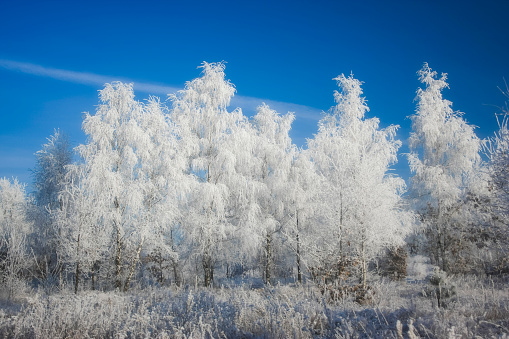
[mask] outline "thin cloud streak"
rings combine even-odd
[[[135,90],[147,93],[162,95],[178,91],[179,89],[175,87],[154,84],[141,82],[135,82],[121,77],[100,75],[86,72],[80,72],[46,67],[34,64],[1,59],[0,60],[0,67],[7,70],[16,71],[37,76],[46,77],[69,82],[86,85],[102,86],[107,83],[114,81],[120,81],[128,83],[134,83]]]
[[[323,114],[322,110],[317,109],[312,107],[291,103],[276,101],[268,99],[263,99],[238,95],[240,96],[234,96],[231,102],[232,106],[239,106],[245,111],[252,113],[256,112],[256,108],[263,103],[267,104],[271,109],[275,110],[280,113],[285,114],[288,112],[294,112],[296,116],[300,119],[304,119],[313,120],[317,121],[321,119]]]
[[[170,86],[141,82],[136,82],[120,77],[108,76],[85,72],[80,72],[41,66],[36,64],[13,61],[12,60],[0,59],[0,68],[11,71],[15,71],[27,74],[55,79],[85,85],[102,86],[106,83],[114,81],[120,81],[130,83],[134,83],[134,90],[149,94],[165,96],[168,94],[178,92],[180,88]],[[272,108],[281,113],[294,112],[298,118],[318,121],[322,116],[322,111],[312,107],[297,104],[237,95],[232,100],[232,105],[240,107],[249,112],[255,112],[257,107],[264,102]]]

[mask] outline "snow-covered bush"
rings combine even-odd
[[[407,265],[407,272],[410,279],[419,280],[424,280],[433,273],[433,267],[430,263],[430,259],[422,255],[415,255],[409,257]]]
[[[447,277],[446,273],[438,267],[434,267],[433,273],[428,277],[428,281],[429,285],[424,288],[423,292],[423,296],[428,297],[437,301],[437,306],[445,308],[452,302],[456,300],[454,298],[456,295],[456,286],[453,285]]]
[[[401,280],[407,278],[407,262],[408,254],[405,247],[401,245],[401,247],[387,249],[384,256],[379,260],[379,269],[382,276],[386,276],[394,280]]]

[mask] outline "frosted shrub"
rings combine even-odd
[[[430,264],[430,260],[426,257],[421,255],[414,255],[416,256],[411,256],[408,260],[407,266],[408,276],[413,279],[418,280],[424,280],[431,275],[434,267]]]
[[[429,284],[423,291],[423,295],[437,300],[437,307],[447,307],[450,302],[454,301],[454,297],[456,296],[456,287],[450,283],[447,278],[446,273],[441,270],[437,267],[434,267],[433,274],[429,276],[428,280]]]
[[[406,278],[407,274],[407,263],[408,253],[404,247],[399,247],[395,248],[391,248],[386,250],[386,254],[380,259],[381,273],[382,275],[394,280],[401,280]]]

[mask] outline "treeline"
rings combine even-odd
[[[432,264],[449,273],[500,274],[508,271],[508,163],[509,136],[505,114],[499,121],[500,130],[489,140],[479,140],[473,129],[440,93],[447,86],[445,73],[440,77],[425,64],[418,74],[423,86],[417,90],[417,108],[412,120],[408,159],[412,174],[408,192],[404,180],[389,171],[396,162],[401,142],[395,138],[398,125],[380,129],[378,119],[364,117],[368,110],[359,80],[341,75],[335,79],[340,89],[334,93],[336,105],[320,120],[318,132],[302,150],[293,144],[289,135],[294,114],[281,115],[263,103],[251,120],[239,109],[227,110],[236,88],[225,78],[223,63],[204,63],[201,76],[185,84],[185,89],[171,96],[169,106],[155,97],[141,103],[134,98],[132,84],[110,83],[100,93],[96,114],[86,114],[82,126],[88,141],[72,150],[67,137],[57,130],[37,154],[33,194],[27,194],[23,185],[14,180],[0,179],[0,282],[11,298],[27,286],[72,287],[76,293],[84,289],[127,291],[132,285],[199,284],[207,286],[256,277],[270,285],[278,281],[315,281],[327,297],[334,298],[354,291],[360,302],[369,295],[370,274],[384,274],[396,279],[405,278],[407,254],[428,255]]]

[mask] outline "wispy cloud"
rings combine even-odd
[[[2,59],[0,59],[0,68],[7,70],[65,81],[79,84],[95,86],[102,86],[106,83],[114,81],[130,82],[134,83],[134,89],[141,92],[156,95],[165,96],[170,93],[174,93],[181,89],[176,87],[158,84],[134,81],[121,77],[102,75],[92,73],[67,70],[47,67],[35,64]],[[321,110],[308,106],[271,100],[238,95],[233,98],[232,102],[232,106],[238,106],[249,112],[254,112],[258,106],[264,102],[272,108],[282,113],[290,112],[294,112],[298,118],[314,120],[319,120],[322,114]]]
[[[0,59],[0,67],[7,70],[16,71],[28,74],[56,79],[69,82],[87,85],[102,86],[106,83],[114,81],[133,82],[134,84],[135,90],[146,93],[150,93],[159,95],[163,95],[177,91],[179,89],[174,87],[142,82],[136,82],[122,77],[101,75],[92,73],[66,70],[41,66],[36,64],[20,62],[10,60]]]
[[[321,119],[322,115],[322,111],[316,108],[298,104],[284,102],[267,99],[255,98],[256,97],[242,96],[238,95],[233,97],[231,105],[241,107],[243,110],[251,113],[256,111],[256,108],[263,103],[267,104],[272,109],[284,114],[288,112],[294,112],[297,118],[302,119],[306,119],[313,120],[317,121]]]

